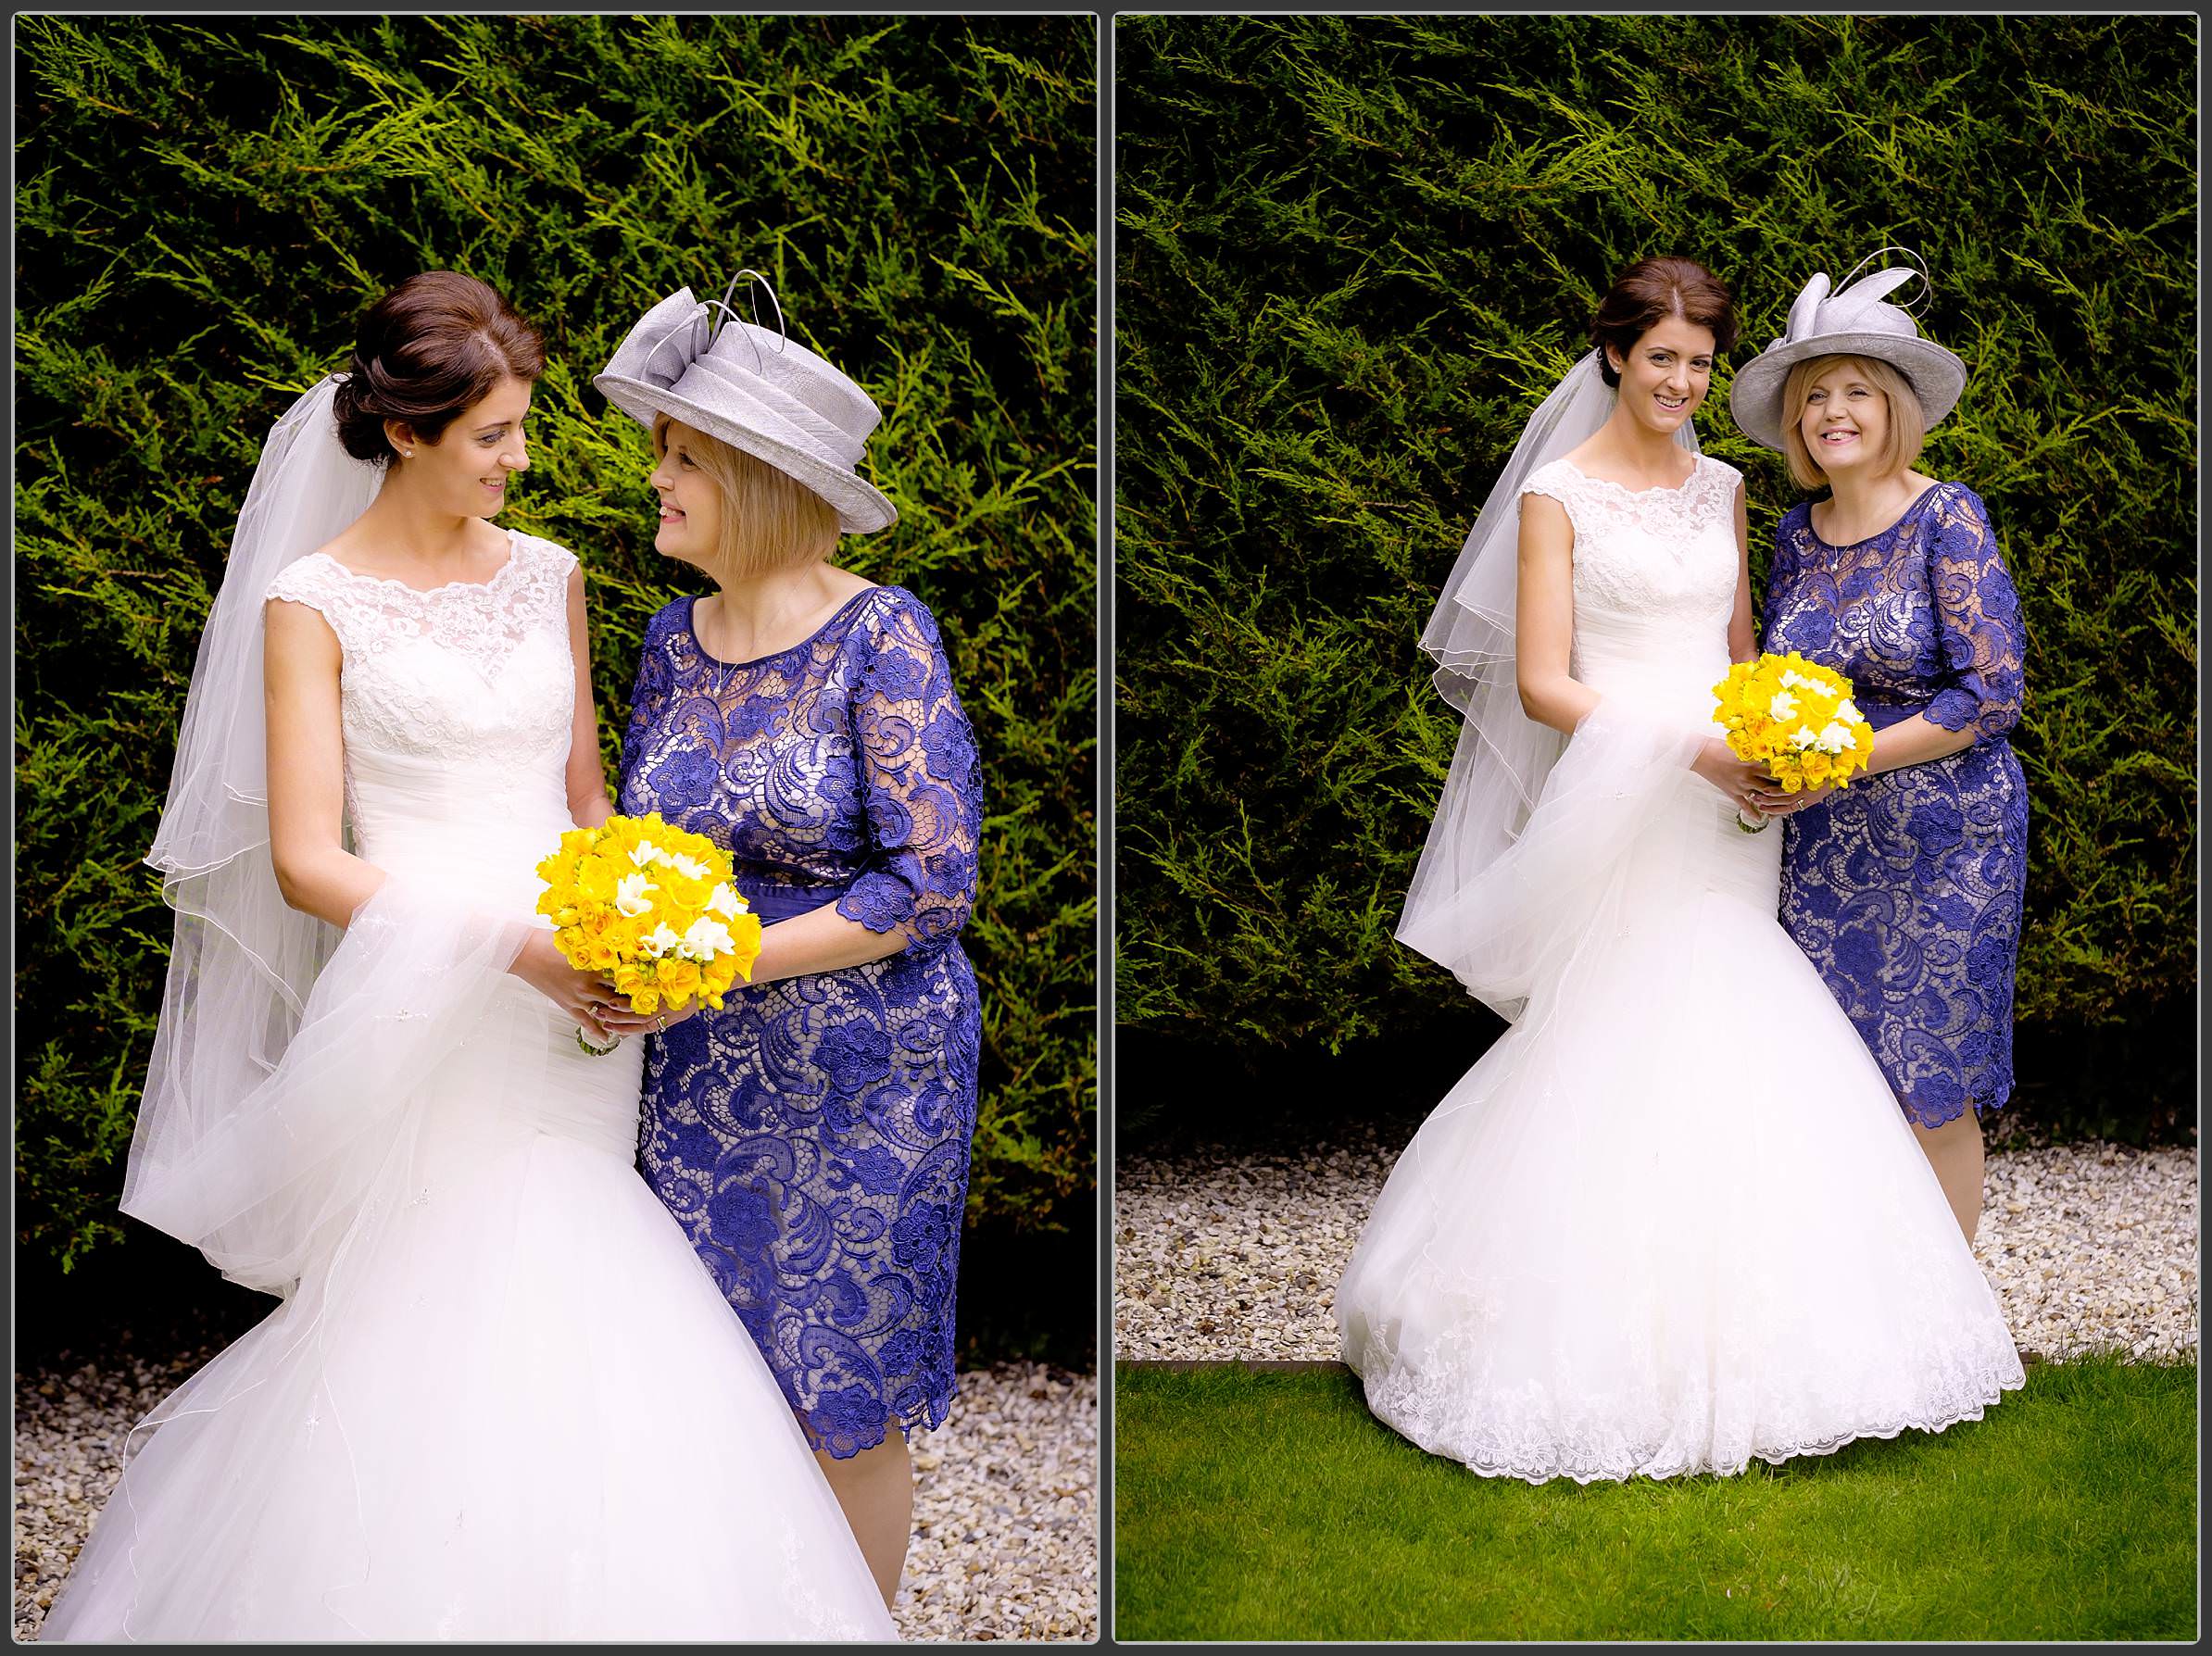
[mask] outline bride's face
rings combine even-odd
[[[448,423],[434,444],[426,442],[399,421],[387,424],[387,433],[400,457],[396,462],[406,486],[436,510],[459,517],[492,517],[507,505],[509,479],[529,467],[524,425],[534,392],[533,383],[507,375],[479,402],[465,408]]]
[[[649,481],[660,498],[660,519],[654,545],[660,553],[706,571],[714,569],[720,560],[723,493],[717,483],[697,462],[700,435],[689,426],[672,420],[665,426],[665,450]]]
[[[1712,330],[1669,315],[1639,337],[1625,357],[1608,345],[1608,361],[1619,375],[1618,405],[1642,426],[1670,437],[1691,417],[1709,389],[1716,345]]]

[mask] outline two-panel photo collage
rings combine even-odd
[[[2193,1642],[2199,1632],[2199,51],[2193,13],[15,14],[13,1637],[23,1643]]]

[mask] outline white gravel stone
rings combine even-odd
[[[1261,1150],[1197,1144],[1164,1154],[1119,1157],[1113,1183],[1116,1360],[1339,1360],[1332,1296],[1375,1198],[1414,1124],[1348,1124],[1331,1137]],[[2150,1361],[2194,1361],[2197,1348],[2198,1167],[2194,1148],[2140,1149],[2095,1142],[1989,1151],[1984,1214],[1975,1248],[2022,1352],[2050,1361],[2106,1349]]]
[[[915,1533],[894,1614],[899,1635],[906,1639],[1094,1641],[1099,1635],[1097,1377],[1038,1364],[1009,1363],[965,1371],[947,1424],[911,1438],[916,1473]],[[119,1448],[131,1424],[216,1350],[212,1346],[161,1363],[121,1351],[18,1374],[16,1387],[14,1633],[19,1641],[32,1640],[94,1516],[119,1475]]]

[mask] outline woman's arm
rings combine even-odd
[[[598,828],[613,814],[599,751],[583,574],[580,563],[570,573],[568,587],[569,627],[575,669],[576,685],[572,736],[566,772],[567,800],[573,822],[584,828]]]
[[[1515,670],[1521,706],[1530,719],[1569,735],[1601,699],[1597,694],[1573,678],[1570,669],[1573,625],[1573,529],[1563,504],[1548,496],[1531,494],[1521,496],[1516,589]]]
[[[321,614],[306,603],[272,598],[264,608],[264,687],[270,855],[280,890],[287,905],[342,929],[383,883],[383,872],[343,848],[344,786],[339,678],[341,653],[337,638]]]
[[[1876,734],[1868,769],[1879,772],[1928,761],[2005,734],[2017,723],[2023,700],[2025,638],[2017,591],[2005,567],[1995,534],[1977,496],[1962,490],[1955,499],[1932,503],[1927,573],[1942,665],[1950,679],[1917,717],[1901,721]]]
[[[1740,663],[1755,660],[1760,651],[1753,618],[1748,550],[1748,519],[1745,488],[1740,479],[1734,499],[1734,526],[1739,546],[1739,578],[1734,607],[1728,628],[1730,661]]]
[[[971,912],[976,888],[980,797],[974,734],[952,690],[949,663],[927,613],[904,604],[886,615],[866,646],[873,652],[853,684],[850,711],[873,854],[867,866],[838,902],[765,928],[754,982],[863,964],[955,933]]]

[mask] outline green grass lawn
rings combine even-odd
[[[1984,1419],[1934,1436],[1914,1432],[1727,1478],[1537,1486],[1479,1476],[1420,1450],[1370,1417],[1355,1380],[1341,1373],[1119,1370],[1115,1396],[1115,1636],[1122,1638],[1437,1638],[2193,1639],[2196,1630],[2196,1369],[2097,1361],[2037,1368]]]

